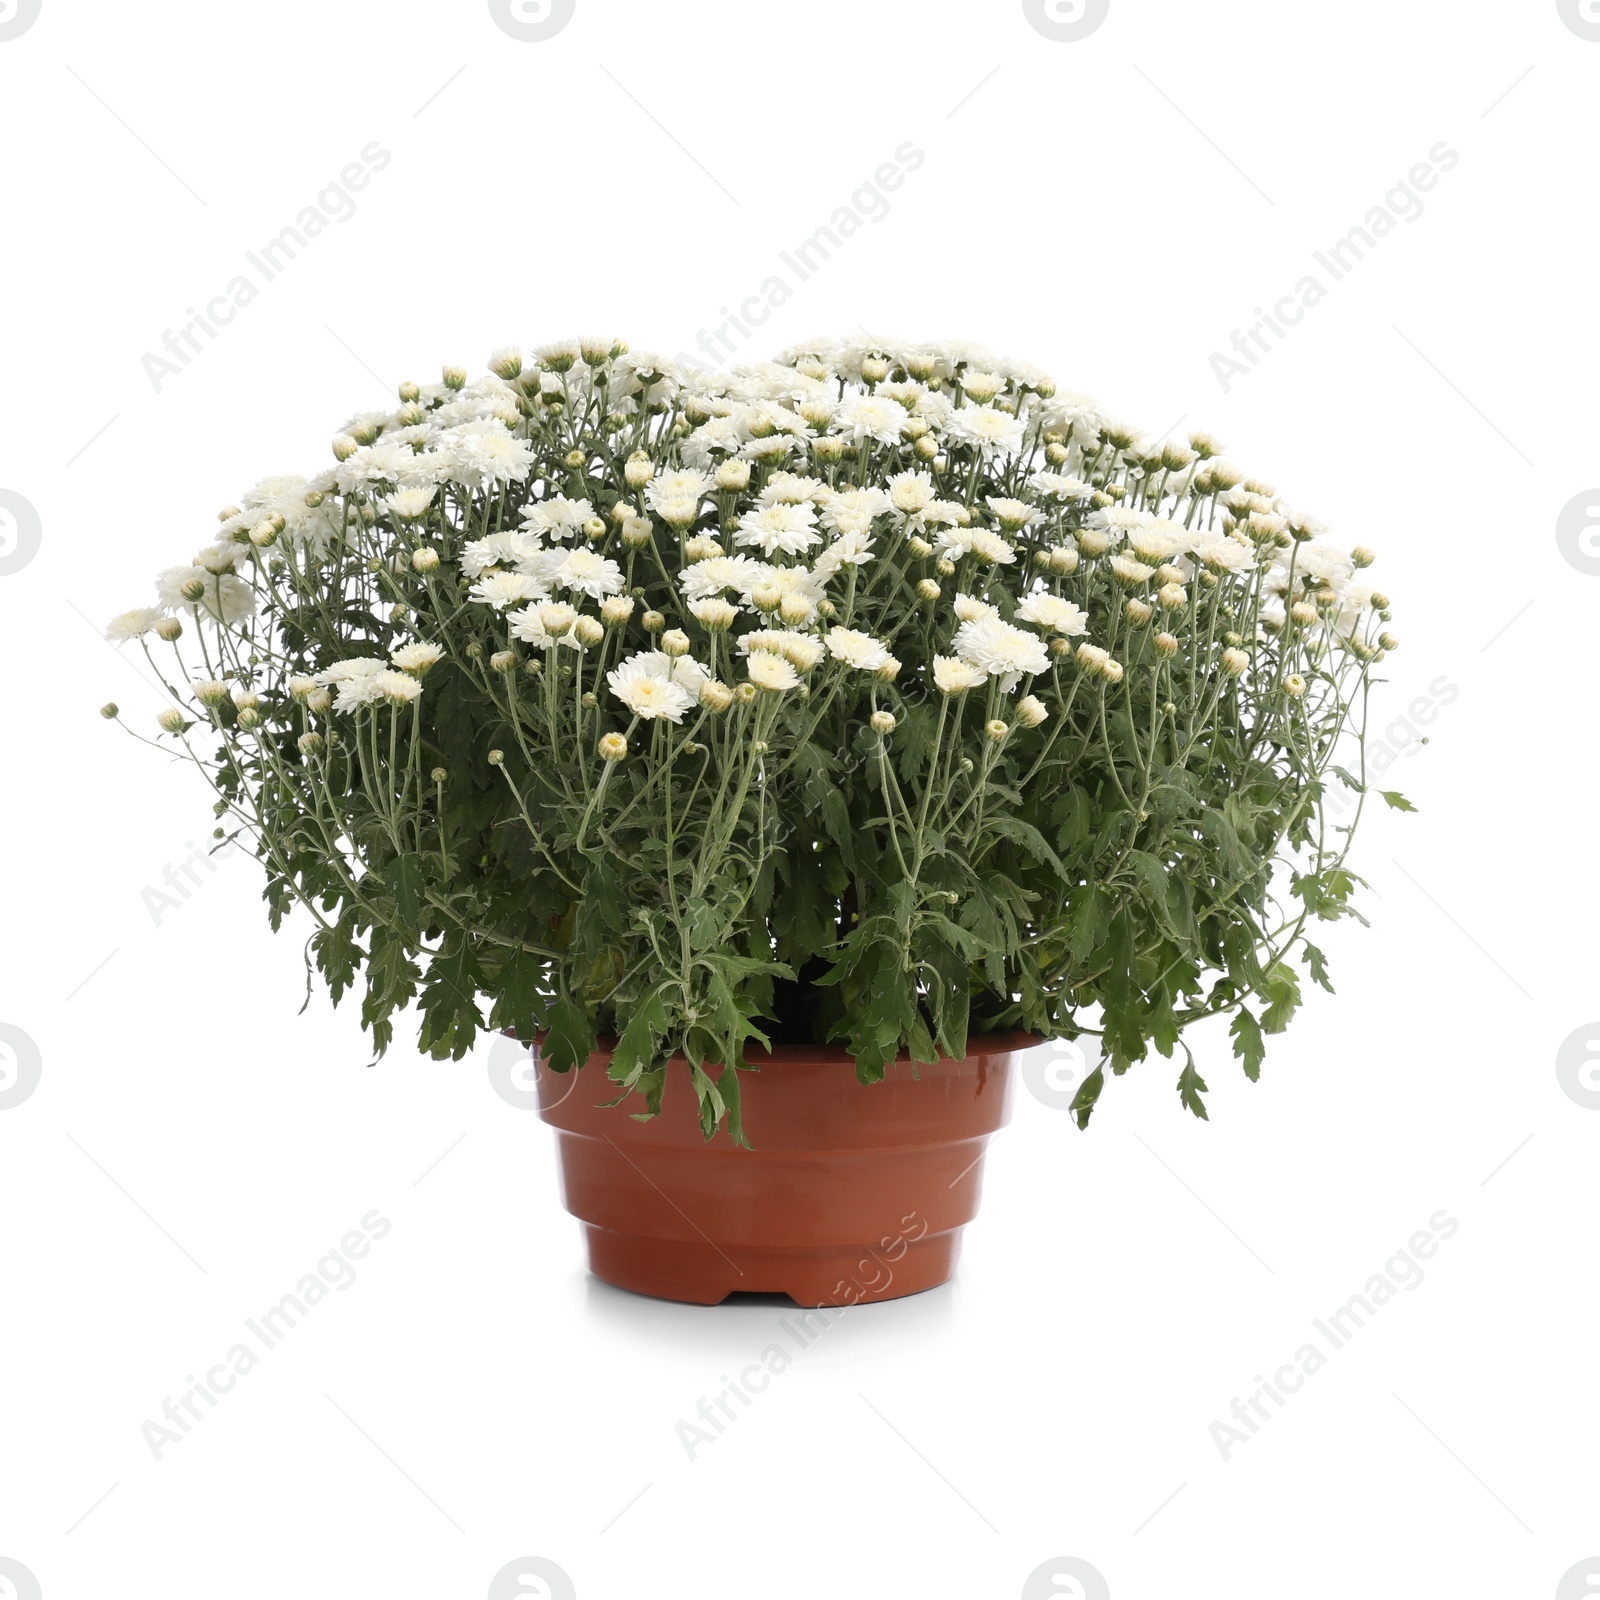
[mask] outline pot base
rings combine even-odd
[[[769,1247],[733,1246],[725,1250],[709,1243],[651,1238],[584,1223],[590,1266],[594,1275],[612,1286],[652,1297],[708,1306],[722,1303],[731,1293],[782,1293],[800,1307],[844,1306],[908,1296],[942,1285],[952,1277],[959,1252],[961,1228],[894,1243],[899,1253],[894,1261],[878,1250],[853,1246]]]

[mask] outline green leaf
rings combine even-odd
[[[1086,1129],[1104,1085],[1104,1069],[1097,1066],[1079,1087],[1069,1108],[1080,1130]]]
[[[1208,1087],[1200,1077],[1191,1061],[1184,1069],[1179,1078],[1177,1087],[1182,1103],[1192,1114],[1203,1120],[1210,1120],[1201,1096],[1208,1091]]]
[[[386,887],[395,900],[397,912],[405,926],[414,928],[418,924],[422,901],[424,874],[423,858],[415,853],[396,856],[388,865],[383,876]]]
[[[1378,792],[1390,808],[1406,812],[1416,812],[1418,808],[1402,794],[1397,791],[1382,790]]]
[[[1247,1008],[1241,1007],[1229,1030],[1234,1042],[1234,1055],[1242,1060],[1246,1076],[1253,1082],[1259,1081],[1260,1068],[1265,1056],[1265,1044],[1261,1028],[1253,1014]]]

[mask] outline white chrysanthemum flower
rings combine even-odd
[[[629,658],[606,676],[611,691],[634,715],[647,720],[663,718],[677,724],[696,703],[697,693],[672,677],[672,662],[662,652],[645,652]]]
[[[798,623],[810,624],[815,618],[818,607],[825,598],[824,587],[809,570],[803,567],[780,567],[751,561],[739,588],[741,600],[749,608],[756,609],[755,594],[758,589],[770,589],[775,594],[780,605],[786,601],[798,601],[804,609],[801,615],[785,619]]]
[[[385,505],[396,518],[403,521],[415,521],[424,516],[432,504],[436,491],[432,486],[399,489],[385,497]]]
[[[688,603],[688,610],[708,631],[719,632],[726,631],[739,616],[738,608],[721,597],[715,596]]]
[[[1170,519],[1156,517],[1148,525],[1130,529],[1127,534],[1128,546],[1139,559],[1152,564],[1159,564],[1186,550],[1193,540],[1193,533]]]
[[[707,474],[697,470],[662,471],[645,489],[646,500],[651,509],[665,517],[667,508],[678,502],[687,502],[697,510],[702,499],[713,488],[714,480]]]
[[[1225,536],[1215,536],[1202,540],[1196,540],[1191,548],[1194,559],[1213,571],[1220,573],[1238,573],[1254,562],[1254,553],[1250,546]]]
[[[865,532],[847,532],[820,553],[813,565],[813,573],[820,581],[827,582],[846,566],[859,567],[874,559],[873,542]]]
[[[1059,474],[1041,469],[1030,476],[1029,483],[1038,492],[1051,498],[1063,501],[1071,501],[1090,498],[1095,491],[1093,485],[1075,476]]]
[[[820,542],[820,536],[815,532],[816,514],[812,504],[806,503],[798,505],[775,503],[748,511],[739,519],[736,543],[759,548],[767,559],[780,552],[791,555],[802,554]]]
[[[1318,579],[1339,588],[1352,577],[1355,569],[1348,553],[1326,544],[1311,542],[1297,546],[1294,559],[1296,573]]]
[[[428,641],[417,641],[391,650],[390,660],[399,670],[421,676],[443,658],[444,652],[438,645]]]
[[[985,501],[996,518],[1007,531],[1018,531],[1041,521],[1041,514],[1036,508],[1014,498],[995,496],[988,496]]]
[[[931,476],[927,472],[903,471],[888,478],[888,492],[893,508],[907,516],[916,516],[933,504],[936,498]]]
[[[166,613],[158,607],[135,608],[112,619],[105,631],[105,637],[112,642],[119,643],[142,637],[152,630]]]
[[[858,441],[867,438],[886,444],[898,443],[904,433],[909,414],[897,400],[860,394],[848,397],[838,406],[830,422],[830,430]]]
[[[534,465],[535,455],[527,441],[513,437],[497,422],[483,432],[465,432],[458,430],[454,443],[452,477],[470,488],[485,489],[526,480]]]
[[[986,405],[968,405],[953,410],[946,424],[947,432],[959,440],[973,445],[984,455],[999,453],[1010,454],[1020,450],[1025,432],[1023,422],[1008,413]]]
[[[997,619],[978,619],[960,624],[954,637],[953,648],[960,658],[994,676],[1009,676],[1013,674],[1037,674],[1048,670],[1049,654],[1039,636]]]
[[[1154,576],[1154,568],[1146,565],[1128,555],[1120,554],[1111,558],[1110,567],[1114,575],[1122,582],[1132,585],[1136,585],[1144,583]]]
[[[156,585],[158,604],[165,610],[187,609],[196,616],[203,612],[230,627],[247,620],[256,612],[256,597],[254,591],[246,581],[230,573],[216,575],[208,574],[202,567],[192,566],[167,569],[158,576]],[[199,600],[189,600],[182,592],[185,586],[197,580],[203,584],[203,592]]]
[[[591,502],[586,499],[573,499],[558,495],[525,507],[522,514],[525,525],[552,539],[565,539],[582,528],[584,523],[595,515]]]
[[[985,681],[986,672],[977,666],[957,658],[936,655],[933,664],[933,675],[937,688],[946,695],[953,694],[977,687]]]
[[[1000,615],[998,607],[963,592],[956,595],[952,608],[957,619],[961,622],[990,619],[997,619]]]
[[[778,503],[795,505],[808,501],[818,501],[828,494],[828,487],[823,481],[814,477],[783,471],[771,473],[758,498],[760,505],[768,505]]]
[[[554,586],[586,595],[597,600],[620,593],[625,583],[619,564],[585,547],[578,547],[567,553],[553,574]]]
[[[1075,604],[1055,595],[1045,592],[1034,592],[1025,597],[1017,608],[1016,616],[1020,619],[1065,636],[1079,636],[1087,629],[1087,614]]]
[[[869,671],[877,671],[894,659],[883,643],[867,633],[847,627],[836,627],[827,632],[825,640],[828,653],[848,667]]]
[[[1085,527],[1101,531],[1108,535],[1113,545],[1122,542],[1133,530],[1148,528],[1155,520],[1151,513],[1130,507],[1116,505],[1092,511],[1085,521]]]
[[[762,651],[781,655],[798,668],[808,670],[820,660],[826,651],[814,635],[786,628],[764,628],[753,630],[737,638],[739,653],[746,655]]]
[[[469,591],[469,598],[475,602],[492,606],[496,610],[503,611],[509,606],[545,598],[548,591],[542,591],[536,580],[522,573],[492,572],[473,583]]]
[[[390,663],[381,657],[356,657],[339,661],[315,676],[318,684],[336,689],[335,710],[346,711],[383,700],[385,692],[380,681],[392,671]]]
[[[750,653],[746,670],[749,681],[759,689],[771,692],[780,692],[795,688],[800,680],[793,665],[781,655],[771,651],[760,650]]]
[[[942,500],[934,500],[927,505],[922,518],[927,523],[953,527],[969,525],[971,519],[966,507],[957,502]]]
[[[468,542],[462,549],[460,563],[463,574],[470,579],[476,579],[492,568],[502,566],[516,566],[539,548],[534,538],[524,531],[502,531]]]
[[[713,557],[692,564],[680,573],[678,581],[688,599],[692,601],[719,595],[729,589],[739,590],[747,595],[765,568],[749,556]]]
[[[891,500],[882,490],[875,488],[852,488],[830,496],[822,508],[821,519],[824,526],[838,535],[864,535],[870,532],[874,518],[891,510]]]
[[[405,671],[387,671],[372,680],[384,698],[397,705],[414,701],[421,696],[424,687],[416,677]]]

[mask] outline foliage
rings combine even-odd
[[[315,923],[306,954],[335,999],[359,988],[363,1023],[384,1050],[398,1010],[416,1004],[424,1050],[459,1060],[484,1028],[546,1033],[543,1058],[569,1070],[614,1034],[613,1080],[657,1108],[668,1069],[691,1076],[708,1138],[726,1120],[740,1139],[737,1072],[705,1072],[777,1037],[843,1041],[868,1082],[896,1057],[962,1056],[970,1034],[1022,1027],[1050,1037],[1096,1033],[1113,1076],[1155,1053],[1178,1057],[1181,1103],[1203,1117],[1205,1086],[1181,1034],[1196,1019],[1231,1012],[1234,1051],[1251,1078],[1301,1001],[1301,971],[1329,986],[1308,925],[1354,915],[1349,836],[1324,810],[1332,782],[1363,790],[1358,749],[1373,666],[1392,648],[1386,599],[1356,581],[1371,554],[1336,550],[1203,437],[1152,445],[1037,372],[965,346],[811,345],[764,366],[704,377],[605,339],[495,354],[489,376],[404,386],[395,411],[355,416],[334,441],[335,466],[314,479],[270,478],[222,514],[218,541],[158,580],[158,605],[116,619],[111,636],[139,639],[174,694],[162,734],[215,783],[222,826],[255,841],[274,928],[299,906]],[[1074,1112],[1085,1125],[1105,1082],[1103,1069],[1083,1084]]]

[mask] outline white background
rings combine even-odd
[[[1600,54],[1548,1],[1118,1],[1090,38],[1052,42],[1017,4],[585,0],[553,39],[517,41],[479,4],[118,5],[46,0],[34,25],[0,44],[0,147],[5,151],[0,485],[37,508],[39,552],[0,576],[0,756],[4,769],[0,1022],[37,1044],[40,1086],[0,1118],[0,1555],[30,1569],[44,1596],[477,1596],[517,1556],[558,1562],[580,1597],[1014,1596],[1054,1556],[1093,1563],[1115,1598],[1553,1595],[1572,1565],[1599,1553],[1594,1261],[1600,1114],[1561,1090],[1557,1048],[1596,1019],[1593,672],[1599,559],[1564,560],[1554,533],[1562,507],[1600,480],[1594,125]],[[1325,934],[1338,996],[1315,995],[1251,1087],[1218,1031],[1195,1038],[1213,1121],[1189,1118],[1156,1060],[1109,1086],[1089,1133],[1026,1092],[992,1150],[984,1206],[952,1286],[850,1314],[693,1462],[674,1427],[775,1338],[778,1306],[681,1307],[623,1296],[587,1278],[576,1225],[558,1206],[551,1134],[492,1090],[488,1056],[434,1065],[400,1041],[372,1070],[353,1004],[302,1003],[301,933],[269,934],[251,861],[230,859],[158,922],[147,894],[212,826],[204,787],[95,716],[108,698],[142,731],[161,701],[96,632],[206,538],[215,511],[266,472],[317,471],[347,414],[502,343],[612,328],[641,347],[686,351],[852,195],[907,140],[926,161],[738,353],[752,359],[817,330],[968,336],[1042,365],[1153,431],[1202,425],[1346,540],[1374,544],[1399,633],[1381,735],[1418,816],[1371,815],[1356,851],[1368,917]],[[140,1430],[374,1207],[393,1227],[335,1292],[158,1463]],[[1256,1436],[1224,1460],[1210,1429],[1443,1208],[1460,1231]],[[1209,362],[1443,140],[1460,161],[1283,342],[1225,393]],[[141,362],[374,140],[392,157],[356,201],[159,392]]]

